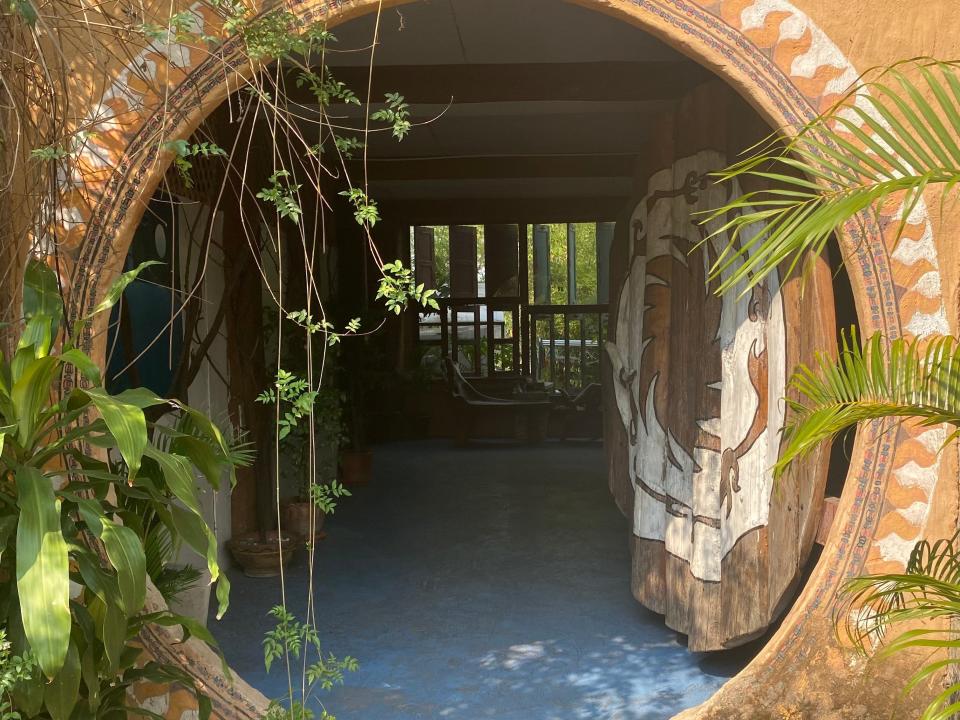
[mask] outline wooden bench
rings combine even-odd
[[[584,438],[591,440],[602,438],[602,398],[601,385],[597,383],[591,383],[584,387],[575,397],[562,390],[558,393],[558,408],[562,416],[561,434],[560,438],[563,442],[570,436],[571,428],[575,431],[579,431]]]
[[[457,363],[447,357],[445,364],[447,379],[457,410],[455,434],[458,444],[466,444],[472,434],[477,417],[482,414],[513,417],[523,439],[531,443],[541,442],[545,437],[548,416],[552,406],[549,400],[526,400],[518,398],[503,398],[493,397],[480,392],[465,378]]]

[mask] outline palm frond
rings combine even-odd
[[[161,575],[169,562],[173,561],[176,551],[174,539],[168,528],[162,522],[156,522],[151,524],[143,540],[147,574],[155,585],[159,584]]]
[[[784,264],[791,273],[809,252],[821,254],[833,233],[866,211],[876,216],[886,198],[903,197],[898,235],[927,188],[938,185],[944,197],[960,182],[960,64],[918,59],[883,69],[874,80],[861,83],[831,110],[798,129],[793,138],[784,143],[774,135],[754,148],[751,155],[716,175],[720,182],[755,180],[770,188],[746,193],[707,213],[703,222],[710,225],[710,238],[726,234],[729,242],[711,269],[711,280],[717,280],[719,294],[741,285],[747,290]]]
[[[882,335],[874,334],[861,348],[854,328],[842,336],[840,353],[836,360],[821,352],[816,355],[813,369],[801,364],[794,372],[788,385],[799,397],[786,399],[791,414],[784,430],[785,445],[778,463],[774,467],[774,477],[780,477],[792,462],[807,455],[821,443],[862,421],[894,417],[919,419],[920,424],[929,426],[946,423],[960,429],[960,346],[953,337],[942,337],[929,341],[895,339],[888,347]],[[956,429],[945,440],[952,440],[960,431]]]
[[[838,627],[844,627],[848,639],[865,655],[869,646],[883,644],[878,657],[884,657],[908,650],[947,651],[946,658],[941,653],[935,660],[927,663],[911,677],[904,690],[909,692],[934,675],[960,668],[960,638],[957,634],[955,624],[960,614],[960,549],[957,545],[958,535],[932,544],[923,540],[914,547],[904,573],[873,575],[853,578],[847,581],[841,591],[841,600],[836,607],[835,621]],[[937,695],[927,707],[920,720],[950,720],[960,708],[957,697],[960,692],[960,683],[953,683]],[[886,638],[890,627],[906,622],[920,627],[903,632],[889,642]]]
[[[194,567],[187,565],[180,567],[165,567],[155,582],[156,588],[164,598],[168,605],[177,599],[180,595],[198,584],[202,577],[201,571]]]

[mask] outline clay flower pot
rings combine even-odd
[[[277,532],[269,532],[264,539],[259,533],[252,533],[231,539],[228,543],[228,547],[237,563],[241,566],[245,575],[252,577],[273,577],[279,575],[282,567],[286,567],[300,541],[290,533],[284,531],[282,539]]]
[[[314,540],[322,540],[326,535],[323,529],[325,514],[308,501],[297,501],[285,505],[283,509],[283,526],[285,531],[296,535],[304,541],[310,541],[310,526],[311,514],[315,515]]]
[[[369,483],[372,473],[372,466],[373,454],[371,450],[344,450],[341,455],[341,482],[345,485],[361,485]]]

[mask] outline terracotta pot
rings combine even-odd
[[[371,450],[358,451],[352,450],[344,450],[341,455],[341,480],[344,485],[357,485],[366,484],[371,480],[373,454]]]
[[[261,538],[260,533],[253,533],[236,538],[232,538],[228,543],[228,547],[237,563],[241,566],[245,575],[252,577],[273,577],[280,574],[281,567],[286,567],[299,544],[299,540],[290,533],[284,533],[281,543],[277,532],[266,533],[266,538]]]
[[[296,535],[306,541],[310,536],[310,527],[311,511],[315,516],[314,539],[322,539],[325,535],[323,528],[326,515],[310,502],[299,501],[290,503],[285,506],[283,516],[284,530]]]

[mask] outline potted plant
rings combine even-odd
[[[288,565],[298,545],[298,538],[287,529],[274,529],[276,514],[273,473],[266,463],[257,463],[260,467],[260,482],[258,487],[259,529],[232,537],[226,544],[234,560],[248,577],[274,577],[280,575],[282,569]],[[268,451],[261,454],[270,457],[273,453]]]
[[[338,453],[345,436],[342,415],[342,395],[338,388],[324,385],[317,393],[313,407],[313,422],[315,454],[311,476],[309,444],[309,423],[300,423],[281,443],[287,463],[281,466],[281,471],[292,475],[298,482],[298,492],[294,499],[285,504],[282,515],[284,527],[308,542],[320,540],[326,536],[323,530],[325,514],[316,502],[311,491],[315,485],[328,485],[336,480]]]

